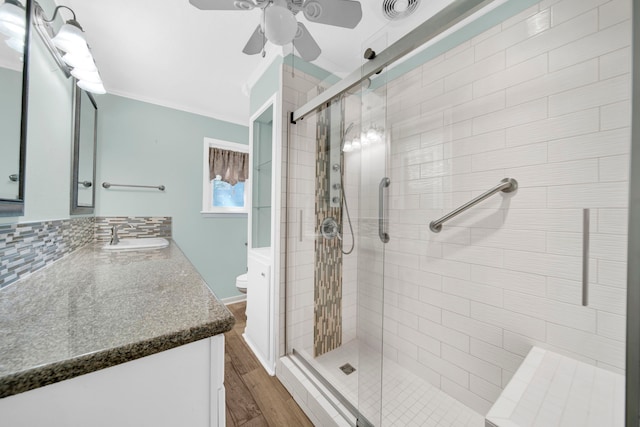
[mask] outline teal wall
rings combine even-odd
[[[253,116],[267,101],[274,94],[278,92],[280,79],[280,68],[283,60],[280,56],[275,59],[261,76],[251,89],[250,98],[250,116]]]
[[[247,218],[206,218],[201,215],[203,186],[203,150],[204,136],[244,144],[248,144],[249,132],[247,127],[206,117],[112,95],[98,97],[97,199],[96,216],[171,216],[173,220],[173,238],[219,298],[238,295],[235,285],[235,276],[246,272]],[[103,181],[125,184],[166,185],[166,191],[111,188],[107,190],[101,187]]]
[[[280,73],[281,65],[285,63],[305,73],[315,77],[322,81],[325,81],[331,84],[337,83],[340,79],[334,75],[323,69],[296,56],[290,54],[286,57],[277,56],[267,69],[252,87],[250,95],[250,115],[253,116],[267,101],[272,96],[280,90]]]

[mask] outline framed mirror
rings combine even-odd
[[[97,139],[97,125],[98,111],[96,103],[92,95],[74,85],[74,107],[73,111],[74,121],[71,179],[71,214],[90,214],[94,212],[95,202],[95,182],[96,174],[95,170]]]
[[[32,0],[0,0],[0,164],[0,216],[19,216],[24,214],[24,176],[26,160],[26,141],[27,119],[29,46]]]

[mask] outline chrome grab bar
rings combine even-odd
[[[120,184],[116,184],[105,182],[103,182],[102,185],[103,188],[107,189],[113,186],[125,187],[144,188],[153,188],[162,191],[166,190],[164,185],[155,186],[141,185],[132,185]]]
[[[88,188],[92,186],[92,182],[90,181],[84,180],[86,181],[78,181],[78,184],[84,186],[86,188]]]
[[[380,182],[379,187],[379,220],[378,218],[379,237],[382,242],[385,243],[389,242],[390,238],[389,234],[384,231],[384,225],[385,221],[384,216],[384,188],[388,188],[390,184],[390,180],[388,177],[384,177]]]
[[[436,233],[440,232],[444,223],[449,220],[496,193],[501,192],[509,193],[515,191],[519,185],[516,180],[512,178],[504,178],[501,183],[454,210],[448,214],[430,223],[429,227],[432,232]]]

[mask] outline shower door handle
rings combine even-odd
[[[389,242],[390,238],[388,233],[384,229],[385,222],[384,213],[384,188],[388,188],[390,184],[390,180],[388,177],[384,177],[381,181],[379,185],[379,217],[378,219],[379,237],[382,242],[385,243]]]

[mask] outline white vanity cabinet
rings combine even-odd
[[[272,345],[273,339],[273,316],[270,260],[266,255],[267,251],[254,250],[249,252],[248,263],[247,301],[246,314],[247,318],[244,336],[245,340],[267,371],[272,375],[275,371],[274,350]]]
[[[178,426],[201,427],[225,427],[224,352],[224,335],[220,334],[111,367],[0,399],[0,425],[15,427],[47,426],[52,427],[173,427]]]

